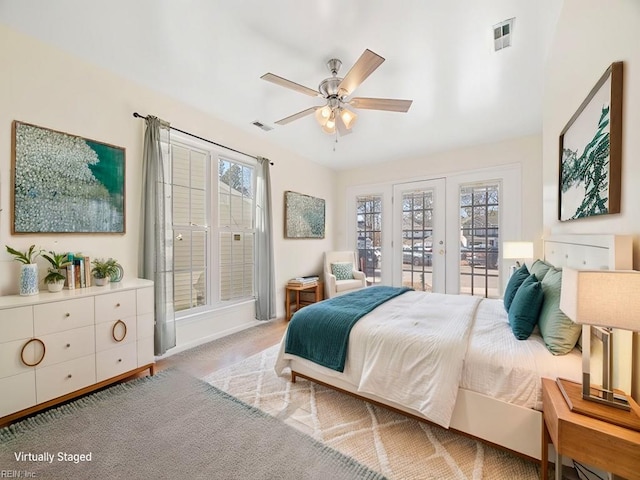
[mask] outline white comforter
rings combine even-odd
[[[420,292],[408,292],[384,304],[362,318],[351,331],[345,369],[344,373],[334,372],[336,376],[342,376],[353,385],[358,385],[358,392],[380,395],[404,407],[418,412],[429,420],[444,427],[449,427],[461,378],[469,335],[480,299],[476,297],[438,294],[426,295]],[[284,340],[275,367],[277,374],[283,375],[292,356],[284,353]]]

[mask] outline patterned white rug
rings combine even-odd
[[[511,479],[533,480],[539,478],[539,467],[532,462],[444,429],[426,424],[300,378],[294,385],[286,378],[277,377],[273,368],[279,346],[274,346],[237,364],[209,375],[204,380],[240,399],[282,420],[391,479],[405,480],[448,479],[498,480]]]

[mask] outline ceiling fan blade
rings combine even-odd
[[[377,98],[356,97],[350,100],[348,103],[355,108],[400,112],[407,112],[412,104],[412,100],[391,99]]]
[[[279,125],[285,125],[293,121],[313,113],[320,107],[311,107],[301,111],[297,113],[274,122]]]
[[[277,85],[285,87],[313,97],[320,96],[320,93],[317,91],[286,79],[278,76],[271,73],[267,73],[259,78],[271,82]]]
[[[349,95],[374,71],[386,60],[370,50],[366,49],[349,71],[343,79],[338,87],[338,91],[347,92],[343,95]]]

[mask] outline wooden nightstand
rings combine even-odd
[[[562,479],[562,456],[567,456],[575,460],[612,473],[614,479],[618,475],[628,480],[640,480],[640,432],[570,411],[565,399],[554,379],[542,378],[543,410],[545,426],[543,436],[543,451],[545,453],[550,440],[556,449],[556,480]],[[548,466],[546,456],[543,452],[542,468],[542,478],[546,479]]]
[[[287,285],[285,289],[286,320],[289,321],[293,313],[304,306],[323,300],[323,284],[319,281],[317,284],[306,286],[295,286]],[[302,300],[300,296],[302,292],[313,292],[314,294],[313,300]],[[294,308],[292,312],[291,292],[293,292],[295,296],[295,302],[293,305]]]

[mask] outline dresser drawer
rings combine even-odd
[[[154,347],[154,337],[148,337],[143,339],[139,339],[137,342],[137,348],[138,366],[148,365],[155,362]]]
[[[40,337],[46,348],[46,352],[43,360],[38,367],[40,368],[92,354],[95,352],[95,333],[94,326],[84,327],[52,334]]]
[[[114,321],[100,323],[95,326],[96,336],[96,351],[100,351],[116,347],[120,345],[124,345],[132,342],[135,343],[137,336],[136,317],[131,317]]]
[[[0,343],[8,342],[25,338],[29,338],[33,336],[33,310],[31,306],[0,310]]]
[[[42,343],[36,340],[28,339],[24,339],[0,344],[0,378],[21,374],[33,369],[33,367],[42,360],[45,353]]]
[[[154,287],[149,287],[145,288],[137,289],[137,315],[150,313],[153,314],[155,310],[154,293]]]
[[[36,397],[38,404],[50,400],[86,387],[96,382],[95,367],[95,359],[93,355],[78,358],[71,361],[49,366],[44,368],[36,369]]]
[[[133,316],[136,315],[136,291],[120,291],[118,292],[95,296],[96,323],[101,323]]]
[[[5,378],[0,379],[0,392],[4,392],[0,397],[0,417],[8,415],[15,412],[32,406],[36,404],[35,370],[32,369],[31,371]]]
[[[94,324],[94,302],[93,297],[89,297],[44,304],[34,305],[34,332],[35,336],[39,336]]]
[[[116,347],[111,349],[98,352],[96,356],[96,373],[97,381],[99,382],[137,368],[136,347],[136,342]]]

